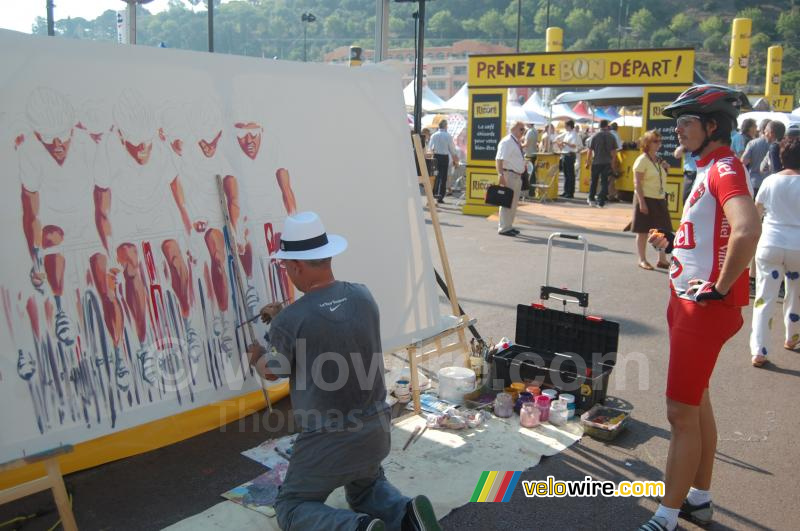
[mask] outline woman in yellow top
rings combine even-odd
[[[668,164],[660,158],[657,154],[661,144],[661,136],[656,130],[650,130],[645,133],[641,141],[640,146],[642,153],[636,160],[633,166],[635,191],[634,200],[634,211],[631,231],[636,233],[636,240],[639,263],[639,267],[648,270],[653,270],[653,266],[646,260],[646,246],[649,230],[654,229],[664,232],[671,232],[671,222],[666,199],[665,188],[668,168]],[[666,255],[663,251],[659,251],[659,259],[656,266],[665,269],[670,268]]]

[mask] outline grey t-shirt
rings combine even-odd
[[[589,141],[589,147],[593,152],[593,156],[592,165],[609,164],[612,162],[612,151],[617,149],[617,143],[616,139],[609,131],[601,130],[592,136]]]
[[[325,288],[308,293],[280,312],[272,322],[270,330],[271,343],[279,355],[269,357],[268,366],[275,375],[290,377],[290,393],[297,429],[302,432],[349,430],[360,425],[362,421],[388,409],[385,402],[386,392],[383,376],[384,368],[380,334],[379,308],[365,285],[337,281]]]
[[[746,146],[741,159],[749,160],[748,168],[752,187],[755,189],[759,188],[765,176],[760,172],[760,165],[767,154],[769,149],[769,143],[763,135],[758,138],[750,141]]]
[[[537,153],[538,134],[535,127],[531,127],[526,133],[525,137],[525,141],[526,145],[524,149],[525,155],[536,155]]]

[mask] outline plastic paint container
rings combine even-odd
[[[559,400],[553,401],[550,407],[549,418],[549,422],[554,425],[559,426],[566,425],[568,413],[567,410],[566,402]]]
[[[470,369],[459,367],[446,367],[438,370],[439,384],[439,398],[446,401],[457,404],[463,404],[464,400],[464,395],[475,391],[476,379],[475,372]]]
[[[558,393],[559,392],[554,389],[546,389],[541,392],[541,394],[548,396],[551,400],[552,401],[556,400]]]
[[[535,400],[535,404],[536,408],[540,410],[540,422],[544,422],[549,419],[550,405],[551,401],[549,397],[543,394],[536,397]]]
[[[559,400],[565,402],[568,412],[568,419],[574,418],[576,410],[575,400],[575,396],[570,394],[562,394],[559,396]]]
[[[528,428],[532,428],[538,425],[540,421],[540,411],[533,402],[524,402],[520,411],[520,426]]]

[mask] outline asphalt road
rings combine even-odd
[[[587,229],[546,217],[521,215],[521,235],[515,238],[497,236],[495,224],[483,218],[464,216],[448,204],[440,210],[443,231],[460,301],[466,312],[478,319],[478,330],[486,337],[513,336],[516,304],[536,301],[544,276],[546,236],[555,231],[580,232],[591,242],[586,287],[590,294],[590,313],[620,322],[619,362],[612,376],[609,395],[634,408],[632,424],[612,445],[587,438],[523,474],[522,479],[582,479],[586,474],[597,480],[663,479],[669,436],[664,404],[667,345],[665,310],[668,297],[666,273],[637,269],[633,235],[619,231]],[[745,326],[722,352],[711,386],[720,436],[712,491],[717,508],[713,529],[798,529],[800,477],[796,471],[800,450],[794,439],[800,432],[800,417],[794,408],[799,395],[800,355],[774,348],[774,364],[763,370],[750,367],[747,345],[751,310],[745,309]],[[222,500],[218,494],[261,473],[261,467],[238,453],[282,432],[268,431],[262,414],[153,452],[70,475],[66,480],[73,493],[78,525],[84,529],[157,529],[200,512]],[[526,499],[518,486],[509,503],[466,504],[441,520],[447,530],[540,529],[635,529],[657,507],[653,500],[629,498],[572,498]],[[577,246],[558,245],[553,255],[553,285],[577,287],[580,257]],[[53,507],[48,495],[40,494],[0,507],[0,524],[16,515]],[[24,529],[48,529],[58,519],[52,514],[31,521]],[[612,205],[605,210],[594,210],[593,217],[607,217],[628,206]],[[773,334],[776,347],[780,347],[779,324]],[[285,412],[289,405],[286,399],[277,406]],[[491,461],[478,468],[492,469]],[[682,520],[683,529],[695,528]]]

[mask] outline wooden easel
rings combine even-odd
[[[7,503],[38,492],[51,489],[61,520],[64,531],[77,531],[77,527],[58,461],[59,456],[73,451],[73,446],[66,445],[48,451],[0,464],[0,473],[36,463],[43,462],[46,472],[46,476],[0,491],[0,505]]]
[[[469,346],[466,338],[465,329],[476,322],[469,319],[467,315],[463,315],[449,328],[431,337],[420,340],[409,345],[405,349],[408,354],[414,411],[417,415],[421,412],[419,387],[417,366],[422,363],[447,353],[461,350],[464,354],[464,366],[468,368],[469,354]],[[419,135],[413,135],[412,139],[415,153],[420,171],[419,181],[423,186],[427,198],[429,210],[445,279],[448,290],[453,315],[457,316],[460,314],[458,301],[453,280],[439,220],[423,150]],[[458,335],[455,342],[444,344],[442,340],[454,334]],[[427,349],[431,344],[433,348]]]

